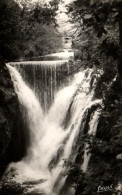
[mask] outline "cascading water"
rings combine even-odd
[[[42,105],[44,112],[47,112],[49,108],[54,100],[55,93],[61,88],[65,85],[65,86],[68,84],[69,80],[70,79],[66,79],[66,73],[68,73],[68,60],[57,60],[55,61],[47,61],[27,62],[22,62],[18,63],[18,62],[13,63],[9,63],[13,66],[16,66],[17,69],[20,73],[25,81],[28,85],[34,92],[35,94],[38,98]]]
[[[27,154],[19,163],[11,163],[8,167],[2,179],[2,183],[6,183],[7,186],[11,186],[11,188],[15,188],[15,186],[19,186],[23,194],[34,194],[71,195],[75,192],[68,186],[66,186],[66,182],[67,162],[78,163],[83,171],[86,171],[90,157],[91,156],[87,156],[87,145],[84,146],[84,155],[79,157],[79,148],[78,144],[80,136],[83,134],[95,135],[99,118],[102,101],[97,99],[93,99],[94,93],[94,89],[96,85],[95,72],[91,69],[83,70],[68,79],[59,74],[63,73],[61,63],[56,66],[52,66],[47,63],[46,68],[41,64],[35,63],[27,65],[28,64],[8,64],[7,66],[10,72],[12,80],[14,84],[15,90],[18,96],[21,111],[23,118],[26,122],[30,131],[30,143],[28,147]],[[29,77],[26,79],[28,73],[27,66],[34,71],[33,78],[33,82]],[[45,81],[49,78],[50,85]],[[35,77],[38,73],[39,78]],[[48,99],[50,103],[47,105]],[[83,163],[81,159],[81,158],[83,158]],[[44,102],[45,97],[46,101]]]

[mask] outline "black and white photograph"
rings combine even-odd
[[[122,195],[122,0],[0,0],[0,195]]]

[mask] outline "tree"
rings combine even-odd
[[[9,61],[16,60],[20,60],[20,58],[29,60],[28,59],[32,60],[45,54],[51,53],[55,51],[61,47],[61,38],[56,27],[56,21],[55,19],[57,7],[56,9],[55,4],[51,5],[37,3],[32,6],[28,6],[27,2],[25,1],[22,2],[21,7],[16,3],[12,0],[8,1],[9,0],[2,0],[0,3],[0,16],[1,14],[0,23],[1,28],[0,37],[0,52],[4,59]]]
[[[17,49],[14,44],[16,39],[17,39],[18,34],[17,27],[19,21],[20,9],[17,3],[16,3],[12,0],[1,0],[0,3],[0,37],[0,55],[1,55],[5,58],[3,59],[7,59],[11,60],[13,58],[17,57],[17,52],[13,51],[16,50],[18,50]],[[14,48],[15,46],[15,50]]]
[[[74,37],[78,39],[82,39],[88,43],[88,46],[91,42],[90,48],[86,45],[85,44],[86,48],[79,47],[83,50],[82,56],[78,56],[82,58],[83,58],[83,54],[85,49],[87,49],[87,53],[89,53],[90,60],[97,57],[97,61],[98,61],[97,65],[102,59],[107,57],[111,58],[111,57],[115,60],[118,60],[118,65],[119,63],[118,70],[120,75],[122,76],[122,72],[121,63],[122,59],[121,55],[122,51],[121,45],[122,45],[121,41],[122,33],[121,31],[122,27],[122,17],[121,19],[122,11],[121,13],[122,8],[122,4],[121,0],[116,0],[118,1],[112,0],[113,1],[106,0],[108,1],[101,0],[99,1],[95,0],[89,1],[91,0],[87,0],[79,1],[81,0],[77,0],[70,4],[70,5],[68,9],[73,21],[78,23],[78,27]],[[116,68],[117,70],[117,65],[115,68],[115,61],[114,62],[114,69]],[[118,29],[118,23],[119,25],[120,32]],[[106,64],[105,66],[102,68],[106,68]],[[120,47],[119,44],[119,40],[120,42]],[[102,52],[98,52],[96,51],[101,51]],[[77,45],[73,45],[76,46],[77,48]],[[96,45],[96,50],[95,48]],[[86,52],[85,55],[86,57]],[[110,70],[110,65],[109,68]]]

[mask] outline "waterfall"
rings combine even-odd
[[[88,135],[92,135],[95,136],[97,130],[98,120],[99,122],[100,109],[99,109],[96,111],[95,112],[90,121],[90,127],[88,133]],[[85,172],[86,172],[88,165],[89,160],[90,160],[91,155],[92,154],[88,153],[88,150],[89,144],[85,144],[84,157],[84,161],[81,167],[81,169]]]
[[[19,72],[23,78],[24,80],[28,85],[34,92],[36,96],[39,100],[41,102],[42,108],[44,112],[47,112],[49,108],[53,102],[54,101],[54,97],[57,91],[65,85],[66,86],[70,80],[65,77],[64,75],[68,74],[68,61],[66,60],[57,60],[55,61],[45,61],[19,62],[10,62],[11,66],[16,67],[16,68]]]
[[[6,170],[2,180],[9,186],[13,187],[18,186],[22,190],[22,194],[29,194],[66,195],[72,195],[75,193],[71,188],[65,187],[67,167],[67,163],[78,163],[83,171],[86,171],[90,157],[87,153],[87,145],[84,146],[84,155],[79,157],[79,150],[81,152],[78,145],[80,136],[84,134],[95,135],[101,110],[102,101],[99,99],[94,99],[94,91],[96,84],[96,79],[94,71],[91,69],[82,70],[78,73],[69,77],[64,75],[64,66],[62,68],[62,62],[55,63],[49,62],[43,62],[47,65],[45,67],[42,61],[41,63],[36,62],[30,63],[13,63],[7,64],[8,69],[9,69],[16,93],[17,93],[20,105],[20,109],[23,117],[27,124],[30,132],[29,144],[26,156],[19,162],[10,164]],[[83,162],[81,162],[81,158],[84,158]],[[28,74],[30,70],[31,74],[29,76]]]

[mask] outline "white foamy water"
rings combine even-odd
[[[23,79],[16,67],[12,67],[9,63],[7,66],[10,72],[12,80],[13,81],[16,93],[17,93],[23,118],[27,122],[31,137],[30,143],[27,154],[20,162],[16,163],[11,163],[8,167],[5,174],[8,183],[14,182],[14,186],[16,183],[25,188],[23,194],[28,194],[32,192],[34,193],[39,192],[43,192],[47,194],[64,195],[71,195],[75,192],[68,190],[66,192],[62,191],[65,184],[66,175],[64,175],[67,170],[66,162],[69,160],[75,163],[75,158],[77,154],[75,151],[77,151],[77,141],[80,134],[82,134],[83,128],[83,122],[87,117],[87,112],[92,106],[96,105],[101,106],[101,100],[93,100],[94,89],[91,88],[90,83],[93,74],[93,70],[89,69],[78,73],[72,76],[72,82],[70,78],[68,85],[66,87],[62,86],[56,93],[52,105],[48,108],[48,112],[44,115],[42,109],[39,99],[36,96],[35,92],[31,89]],[[95,134],[97,128],[97,124],[99,117],[98,108],[92,115],[89,126],[88,134]],[[86,167],[82,169],[84,169],[88,166],[88,162],[90,157],[84,156],[84,164],[80,167]],[[33,185],[29,185],[29,182],[34,182]],[[96,82],[95,80],[93,86],[94,86]]]
[[[68,61],[60,60],[58,61],[38,61],[16,62],[12,62],[8,63],[12,66],[15,66],[17,70],[18,70],[25,82],[34,92],[36,96],[41,103],[43,111],[46,112],[47,112],[52,103],[53,103],[55,95],[56,95],[57,91],[68,84],[70,80],[70,78],[68,78],[63,74],[68,74],[69,69],[69,65]],[[57,55],[58,57],[58,52]]]
[[[99,118],[101,111],[99,108],[94,114],[91,119],[90,122],[90,127],[88,133],[88,135],[92,135],[95,136],[96,135],[97,127],[99,120]],[[84,161],[81,167],[81,168],[85,173],[87,170],[88,165],[91,155],[92,154],[87,151],[89,151],[88,147],[89,149],[89,144],[85,144],[84,155]]]
[[[61,60],[49,61],[45,60],[47,61],[27,61],[23,62],[25,61],[19,62],[10,62],[10,64],[14,66],[15,64],[15,66],[18,65],[25,65],[23,66],[27,65],[40,66],[60,66],[68,62],[68,58],[67,60]],[[46,56],[45,57],[46,59]]]

